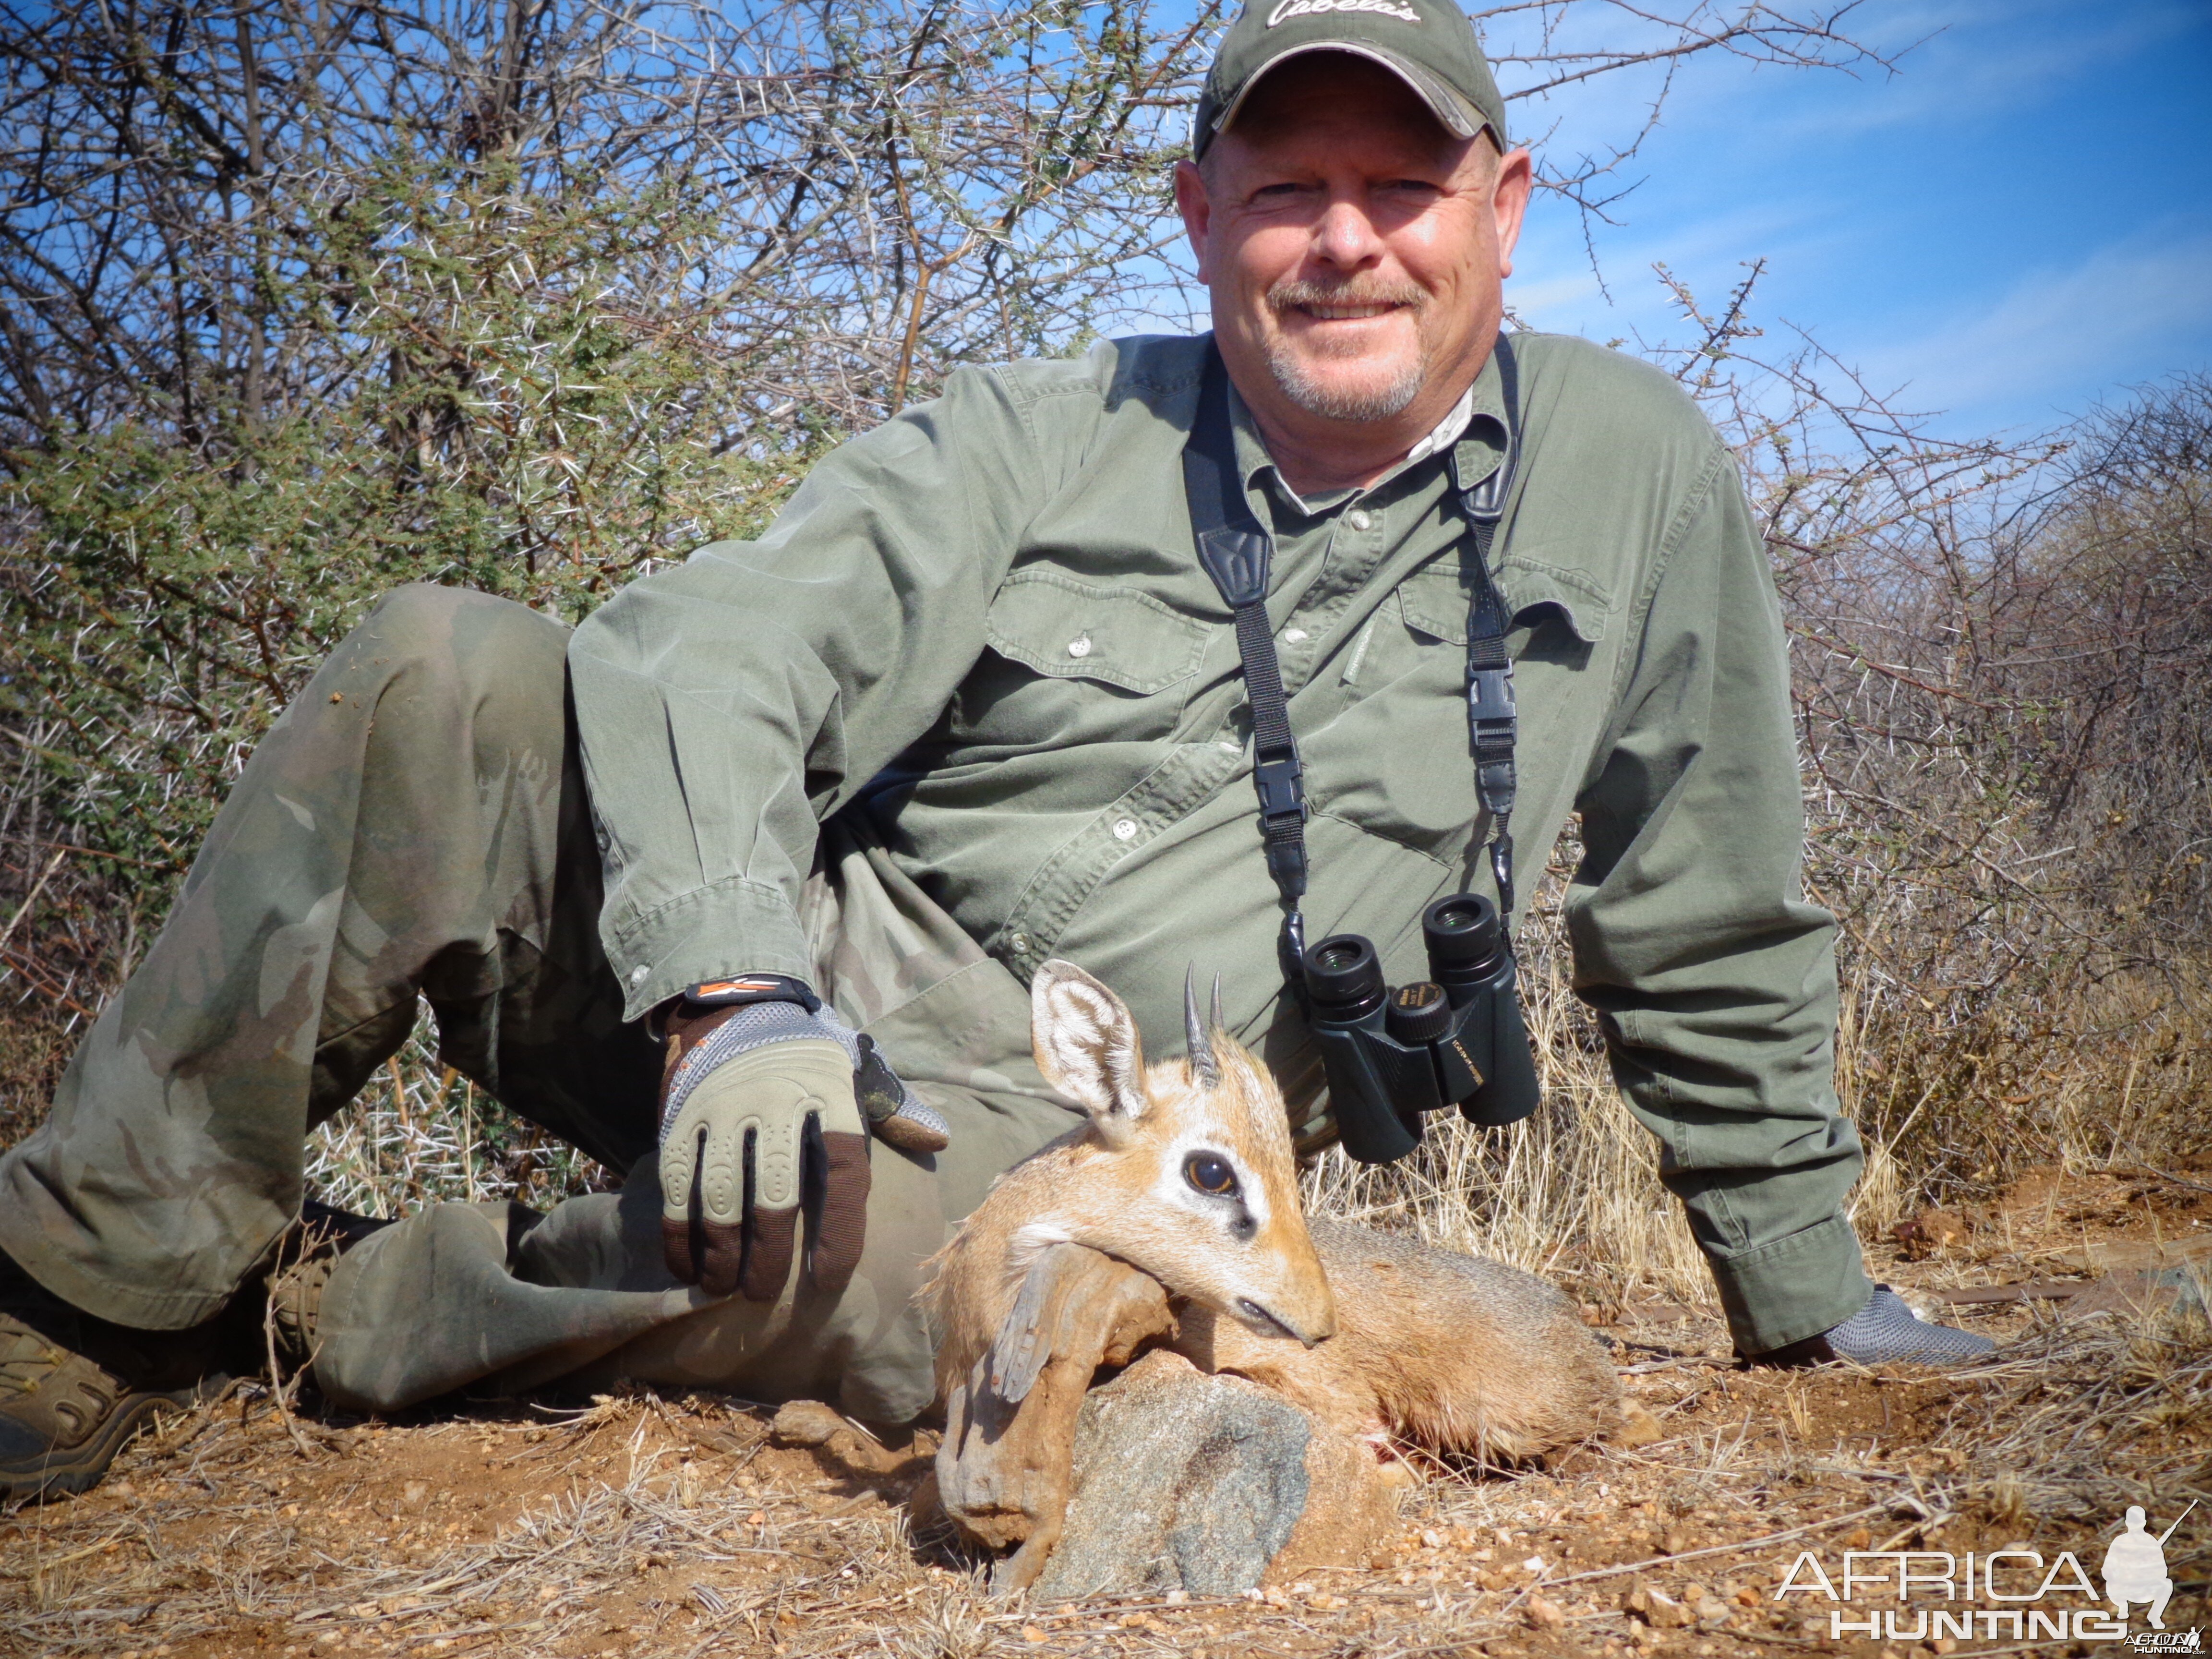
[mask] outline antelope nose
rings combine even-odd
[[[1288,1317],[1248,1297],[1239,1299],[1239,1310],[1249,1319],[1268,1326],[1299,1341],[1309,1351],[1335,1334],[1336,1321],[1332,1299],[1316,1310],[1300,1311],[1306,1315],[1305,1318]]]
[[[1249,1297],[1239,1298],[1238,1311],[1249,1321],[1267,1327],[1297,1340],[1310,1351],[1318,1340],[1309,1335],[1288,1319]]]
[[[1309,1349],[1334,1336],[1340,1328],[1333,1289],[1324,1279],[1314,1292],[1299,1298],[1291,1313],[1302,1340]]]
[[[1316,1317],[1303,1325],[1301,1339],[1309,1350],[1337,1334],[1338,1322],[1334,1301],[1331,1297],[1324,1303]]]

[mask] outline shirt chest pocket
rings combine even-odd
[[[1613,606],[1610,596],[1583,572],[1558,568],[1510,555],[1499,566],[1496,579],[1512,619],[1508,638],[1509,654],[1516,659],[1550,643],[1591,645],[1603,638]],[[1455,566],[1448,563],[1425,567],[1401,584],[1397,596],[1401,620],[1418,641],[1465,647],[1468,639],[1470,596]]]
[[[1133,588],[1092,585],[1054,571],[1018,571],[1002,586],[990,605],[986,624],[987,651],[964,683],[952,712],[956,740],[1024,746],[1156,738],[1172,732],[1196,680],[1213,625]]]

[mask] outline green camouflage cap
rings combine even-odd
[[[1413,89],[1448,130],[1464,139],[1487,127],[1502,151],[1507,147],[1502,99],[1469,21],[1454,0],[1255,0],[1243,10],[1223,40],[1201,93],[1193,133],[1193,155],[1201,156],[1213,137],[1234,121],[1245,99],[1267,72],[1293,56],[1313,52],[1343,52],[1366,58],[1392,70]]]

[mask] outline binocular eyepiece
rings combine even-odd
[[[1328,936],[1307,950],[1301,965],[1312,1027],[1323,1051],[1334,1119],[1346,1153],[1364,1163],[1393,1162],[1414,1150],[1422,1137],[1421,1115],[1455,1105],[1471,1123],[1501,1126],[1530,1115],[1540,1100],[1534,1060],[1516,1000],[1515,961],[1495,904],[1480,894],[1460,894],[1437,900],[1423,913],[1423,929],[1431,979],[1390,988],[1373,945],[1364,936],[1347,933]]]

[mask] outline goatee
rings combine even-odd
[[[1356,423],[1389,419],[1403,412],[1420,392],[1427,377],[1426,343],[1421,340],[1411,359],[1398,364],[1392,377],[1381,384],[1352,387],[1332,383],[1314,374],[1314,366],[1300,356],[1281,333],[1268,335],[1264,346],[1268,368],[1282,393],[1300,408],[1323,419]],[[1372,289],[1356,284],[1334,285],[1288,281],[1275,286],[1267,295],[1268,304],[1279,315],[1304,306],[1401,305],[1418,310],[1428,301],[1425,292],[1409,286]]]

